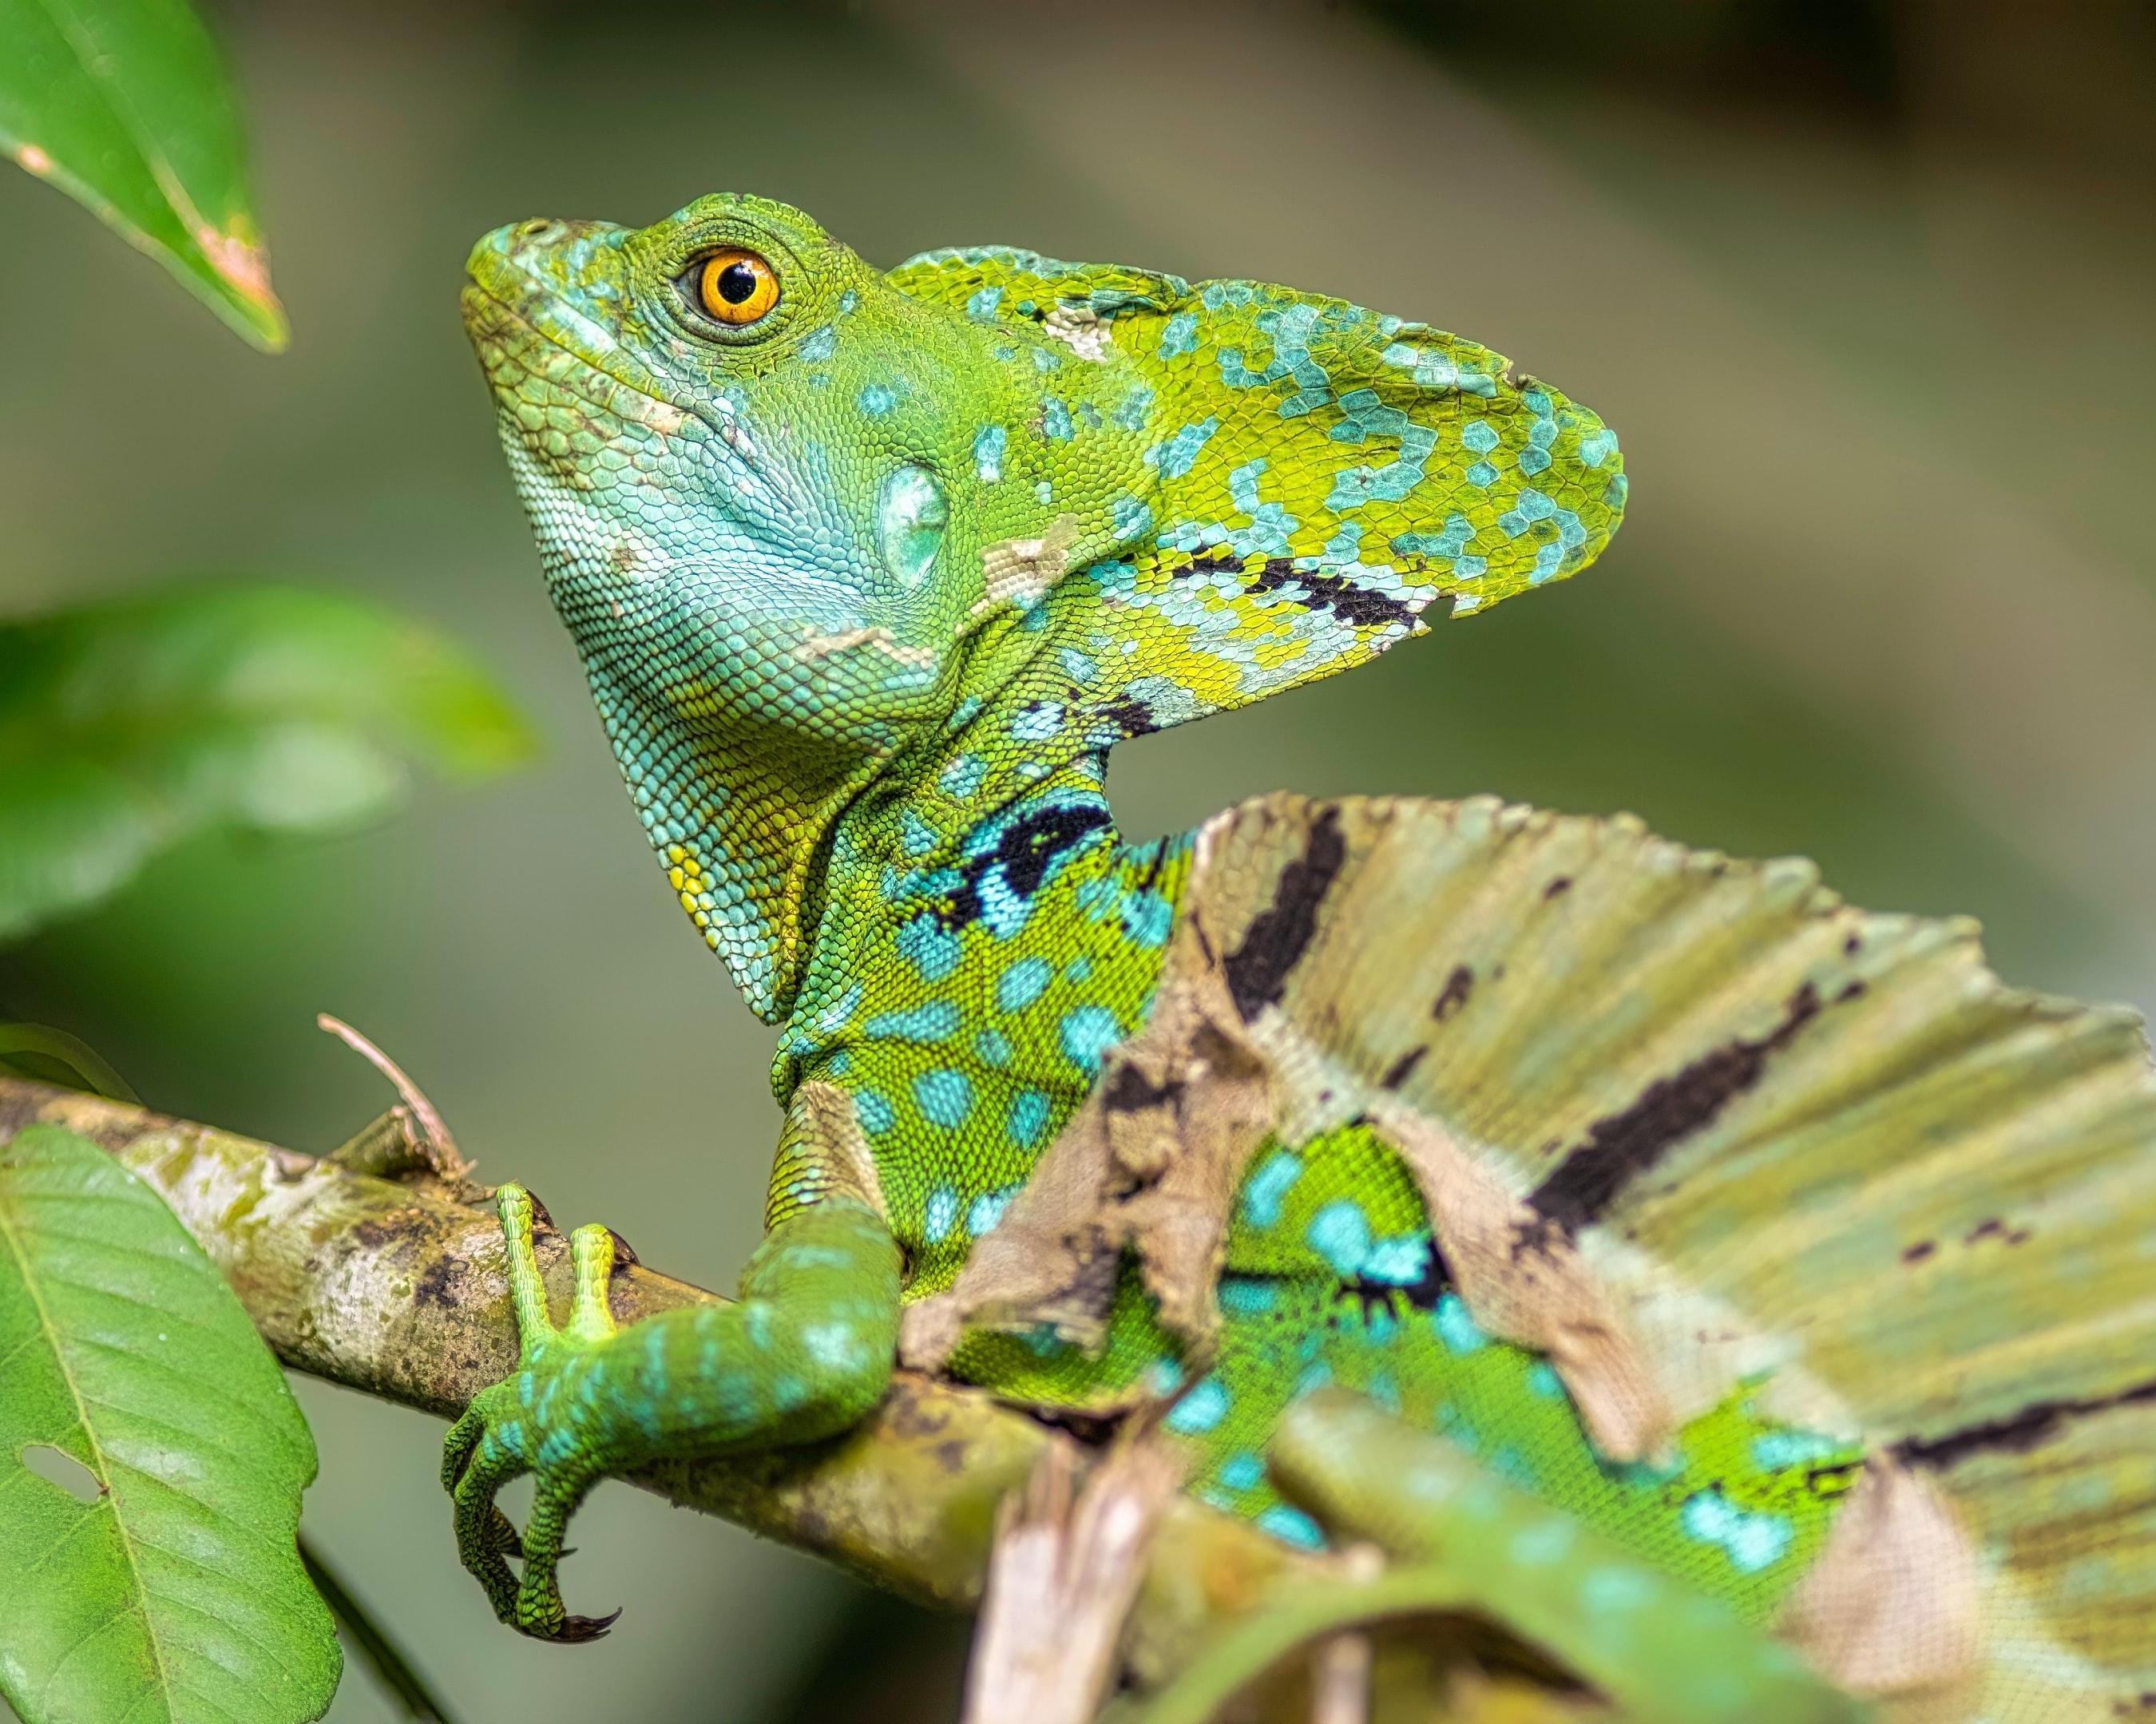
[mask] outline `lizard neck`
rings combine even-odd
[[[588,654],[587,672],[606,732],[649,839],[685,911],[727,969],[752,1010],[767,1023],[783,1022],[797,999],[817,935],[820,878],[837,829],[878,771],[874,757],[834,749],[803,733],[773,726],[741,728],[688,709],[693,702],[639,695],[638,680]]]
[[[909,1251],[914,1295],[945,1285],[1093,1083],[1106,1051],[1139,1028],[1149,1010],[1191,849],[1185,835],[1130,845],[1116,834],[1103,793],[1104,753],[1079,734],[1060,746],[1046,716],[1021,704],[956,712],[942,742],[904,771],[888,770],[858,797],[834,828],[811,954],[773,1065],[773,1087],[783,1104],[804,1079],[829,1082],[849,1095],[873,1157],[892,1229]],[[814,1181],[781,1147],[771,1219],[814,1196]]]
[[[980,990],[977,968],[997,957],[1034,948],[1064,913],[1070,894],[1120,846],[1103,788],[1106,753],[1097,749],[1013,748],[1008,714],[985,713],[972,700],[961,705],[937,746],[891,766],[858,793],[832,827],[826,855],[813,885],[818,907],[807,959],[773,1065],[773,1085],[783,1101],[808,1064],[857,1039],[869,1018],[947,998],[973,1006]]]

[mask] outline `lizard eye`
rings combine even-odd
[[[695,296],[701,311],[716,321],[731,326],[747,326],[762,318],[777,305],[781,293],[777,274],[764,258],[752,251],[735,248],[713,252],[693,267]]]

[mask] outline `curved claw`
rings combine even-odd
[[[533,1638],[578,1643],[603,1635],[620,1612],[598,1618],[570,1614],[563,1606],[556,1578],[567,1521],[602,1470],[580,1442],[559,1440],[575,1429],[557,1427],[552,1410],[561,1379],[591,1347],[612,1334],[612,1320],[604,1303],[611,1242],[603,1228],[579,1229],[572,1240],[578,1293],[568,1326],[557,1331],[549,1318],[531,1238],[532,1203],[522,1189],[511,1184],[496,1194],[508,1256],[508,1279],[520,1333],[519,1369],[514,1376],[480,1393],[445,1437],[441,1479],[455,1504],[454,1521],[460,1560],[483,1587],[499,1619]],[[536,1477],[532,1508],[521,1534],[495,1501],[501,1487],[528,1472]],[[523,1562],[521,1576],[508,1565],[512,1556]]]
[[[573,1615],[565,1615],[558,1631],[548,1638],[564,1643],[579,1643],[604,1637],[623,1613],[619,1608],[603,1617],[593,1618]]]
[[[774,1229],[744,1270],[740,1304],[664,1311],[645,1319],[625,1346],[608,1304],[614,1241],[603,1225],[578,1227],[567,1240],[575,1291],[565,1322],[553,1323],[532,1242],[533,1203],[518,1187],[503,1186],[497,1198],[520,1346],[514,1374],[480,1393],[447,1435],[441,1476],[454,1500],[459,1553],[502,1621],[535,1638],[577,1642],[598,1637],[618,1619],[573,1616],[565,1609],[556,1579],[568,1521],[593,1484],[669,1453],[714,1453],[826,1438],[858,1420],[883,1395],[890,1377],[901,1303],[899,1249],[888,1228],[865,1204],[851,1198],[816,1205]],[[495,1503],[501,1487],[526,1473],[535,1477],[531,1508],[520,1536]]]
[[[574,1460],[564,1465],[531,1465],[519,1423],[497,1423],[490,1418],[479,1438],[469,1444],[453,1489],[460,1559],[485,1590],[499,1620],[533,1638],[572,1642],[593,1639],[605,1632],[620,1613],[597,1619],[572,1614],[563,1606],[557,1577],[557,1564],[568,1553],[561,1542],[569,1519],[596,1476]],[[496,1493],[515,1477],[533,1472],[536,1486],[526,1526],[521,1534],[495,1501]],[[509,1568],[509,1557],[521,1558],[521,1575]]]

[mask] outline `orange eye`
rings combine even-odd
[[[706,314],[720,323],[737,327],[754,323],[767,314],[778,303],[781,291],[776,273],[764,258],[747,249],[730,249],[715,253],[703,260],[697,270],[698,298]]]

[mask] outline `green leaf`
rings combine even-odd
[[[0,1347],[7,1388],[0,1400],[0,1572],[9,1577],[0,1623],[0,1691],[28,1724],[315,1720],[328,1707],[341,1665],[330,1615],[306,1578],[295,1544],[300,1495],[317,1469],[312,1439],[279,1369],[218,1270],[151,1188],[90,1142],[58,1126],[34,1126],[0,1147]],[[54,1471],[87,1474],[83,1494],[54,1481]]]
[[[79,1090],[139,1105],[141,1097],[109,1062],[79,1038],[54,1027],[20,1022],[0,1022],[0,1074]]]
[[[378,813],[403,792],[410,759],[453,774],[485,773],[517,763],[532,752],[529,733],[496,685],[457,649],[418,625],[341,596],[278,587],[224,586],[177,590],[0,626],[0,940],[108,895],[159,850],[212,827],[286,834],[346,829]]]
[[[215,44],[184,0],[0,0],[0,146],[33,174],[67,192],[140,249],[155,256],[249,341],[270,351],[283,349],[289,337],[283,310],[270,285],[267,254],[250,208],[239,119]]]

